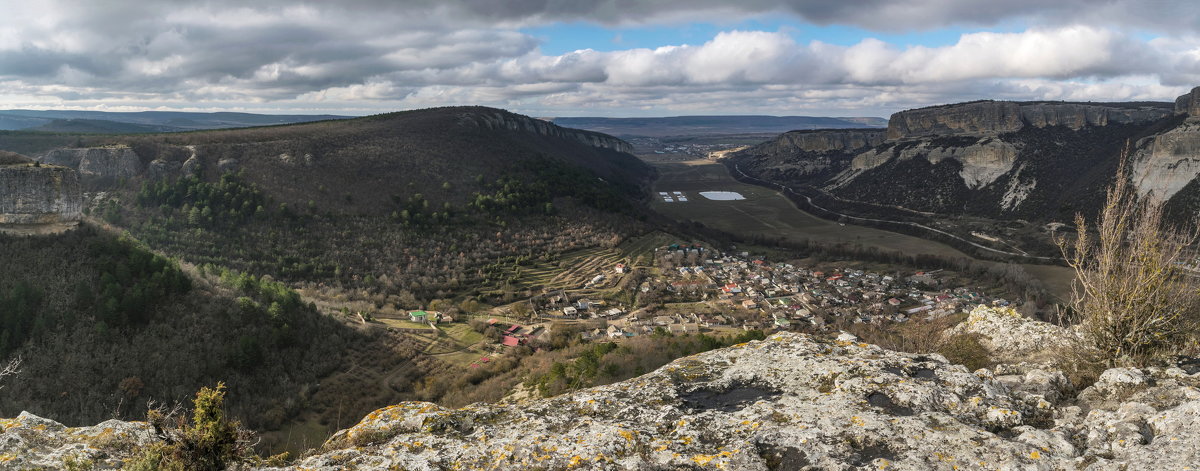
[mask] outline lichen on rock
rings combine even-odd
[[[424,402],[406,402],[375,411],[351,428],[337,433],[318,451],[289,466],[262,470],[624,469],[831,470],[862,469],[926,470],[931,469],[1141,469],[1148,462],[1164,469],[1200,460],[1200,375],[1178,367],[1110,370],[1073,402],[1045,398],[1063,392],[1063,374],[1031,364],[1006,365],[971,372],[938,356],[892,352],[847,336],[835,340],[783,332],[769,338],[680,359],[639,378],[553,397],[448,409]],[[72,429],[25,414],[15,420],[1,421],[0,456],[20,456],[20,466],[51,466],[71,453],[109,463],[133,452],[95,444],[106,427],[121,431],[122,443],[146,445],[145,425],[110,422],[86,429]],[[977,312],[975,324],[1007,324],[1015,314],[991,308]]]

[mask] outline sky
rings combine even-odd
[[[488,105],[534,116],[660,116],[734,114],[885,117],[902,109],[981,99],[1097,101],[1170,100],[1200,84],[1200,5],[1190,0],[734,0],[548,0],[132,1],[0,0],[0,109],[84,109],[106,111],[158,110],[360,115],[450,105]]]

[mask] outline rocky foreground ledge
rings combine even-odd
[[[680,359],[652,373],[628,381],[545,399],[447,409],[428,403],[408,402],[375,411],[352,428],[338,432],[318,453],[282,470],[487,469],[726,469],[730,470],[863,469],[1176,469],[1200,463],[1200,376],[1179,368],[1111,369],[1094,385],[1077,394],[1062,373],[1027,364],[970,371],[939,356],[899,353],[850,340],[829,341],[805,335],[785,333],[758,341]],[[69,428],[24,413],[16,419],[0,421],[0,469],[59,468],[67,456],[87,457],[102,466],[119,467],[132,448],[152,440],[145,424],[112,421],[88,428]],[[987,323],[988,311],[976,311],[975,324]],[[1010,314],[994,311],[1005,322],[1014,322]]]

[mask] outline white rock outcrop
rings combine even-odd
[[[1011,170],[1017,159],[1018,149],[1010,143],[984,137],[973,144],[958,146],[937,145],[928,141],[887,146],[866,151],[855,156],[847,170],[835,178],[836,182],[847,182],[864,171],[877,167],[893,160],[902,161],[917,158],[923,158],[934,164],[950,158],[961,163],[962,168],[959,174],[968,188],[977,189],[986,186]]]
[[[1137,150],[1133,157],[1132,180],[1141,196],[1152,192],[1157,199],[1169,199],[1200,175],[1200,122],[1188,121],[1171,130],[1140,140],[1137,144]]]
[[[973,309],[965,321],[944,333],[943,337],[962,334],[974,334],[979,336],[981,344],[990,352],[993,361],[1001,363],[1044,362],[1048,363],[1058,358],[1062,351],[1072,348],[1079,340],[1078,334],[1073,330],[1024,317],[1011,308],[1003,308],[980,305]]]
[[[931,470],[973,469],[1070,470],[1171,469],[1200,461],[1200,375],[1176,368],[1110,370],[1073,402],[1062,396],[1065,380],[1060,373],[1029,365],[1007,365],[971,372],[938,356],[899,353],[850,340],[826,340],[801,334],[784,333],[759,341],[679,359],[652,373],[631,380],[554,397],[446,409],[430,403],[407,402],[374,411],[352,428],[338,432],[322,449],[292,465],[270,470],[613,469],[841,470],[860,469]],[[21,468],[58,467],[69,455],[112,467],[135,446],[151,442],[145,424],[108,422],[95,427],[73,429],[26,414],[0,423],[0,459]],[[1004,317],[981,313],[975,324],[1014,325]]]

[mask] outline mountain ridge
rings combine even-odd
[[[1141,195],[1152,193],[1166,201],[1180,221],[1200,212],[1191,195],[1200,171],[1200,129],[1195,126],[1198,92],[1193,91],[1172,102],[1135,102],[1111,105],[1099,103],[979,101],[934,106],[898,112],[890,116],[886,139],[871,146],[849,145],[816,148],[802,142],[840,139],[845,130],[812,131],[810,135],[784,134],[772,141],[732,154],[725,162],[752,177],[805,191],[822,206],[843,213],[884,220],[931,223],[967,238],[981,232],[1003,240],[997,248],[1017,246],[1047,257],[1056,255],[1049,233],[1038,225],[1071,220],[1078,211],[1089,215],[1098,209],[1119,160],[1128,149],[1135,186]],[[1025,227],[999,231],[985,221],[1028,221]],[[939,215],[922,218],[885,208],[898,206],[916,212]],[[953,221],[960,217],[983,218],[976,221]]]

